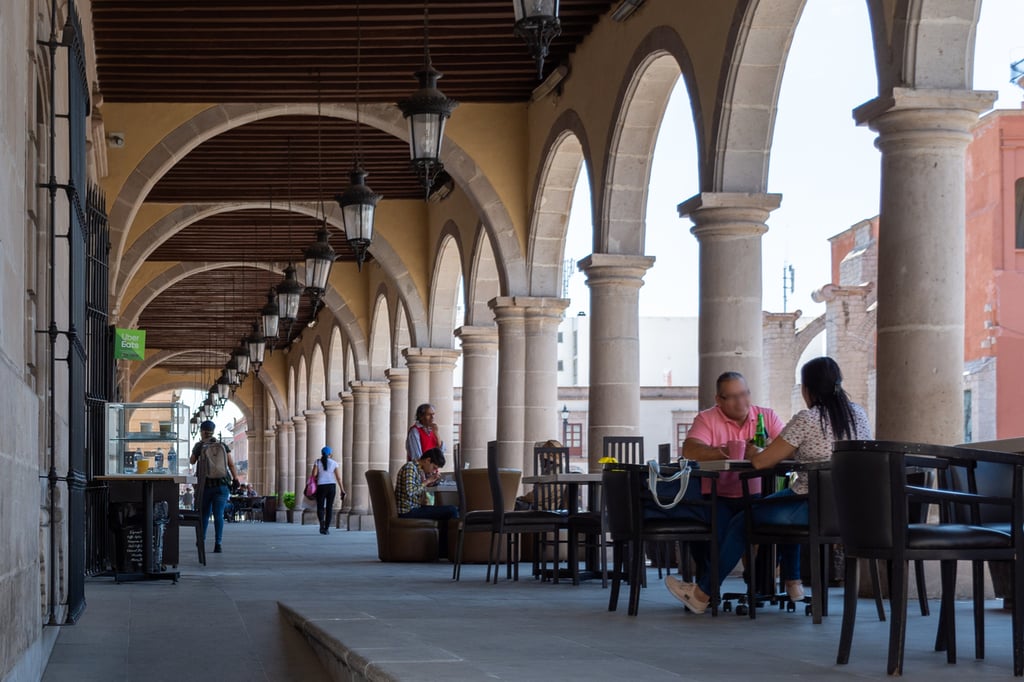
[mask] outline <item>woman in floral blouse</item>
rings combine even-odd
[[[871,438],[871,430],[864,408],[850,401],[842,386],[842,373],[837,363],[831,357],[820,357],[807,362],[801,369],[802,394],[807,407],[792,418],[778,437],[762,450],[751,445],[747,448],[747,457],[757,469],[771,468],[784,459],[793,459],[799,462],[830,460],[834,442],[838,440],[862,440]],[[755,507],[755,523],[775,525],[808,525],[808,505],[806,500],[794,500],[790,503],[777,503]],[[744,515],[737,515],[731,520],[720,548],[720,574],[723,578],[730,572],[744,552],[746,544]],[[684,583],[674,578],[665,581],[668,588],[691,612],[702,613],[708,607],[710,590],[709,576],[704,576],[699,583]],[[779,549],[782,576],[789,597],[796,602],[804,597],[800,574],[798,545],[780,545]],[[775,498],[807,493],[807,475],[800,472],[792,485],[770,496]]]

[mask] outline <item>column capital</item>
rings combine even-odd
[[[489,307],[496,312],[500,309],[517,309],[537,311],[556,310],[560,314],[569,304],[569,299],[554,297],[528,296],[498,296],[488,302]]]
[[[404,367],[393,367],[385,370],[384,374],[387,379],[390,386],[408,384],[409,378],[409,369]]]
[[[925,127],[933,135],[940,132],[941,127],[951,126],[959,132],[967,132],[981,113],[989,109],[998,97],[998,93],[993,91],[958,90],[930,88],[911,88],[897,87],[853,109],[853,117],[858,125],[866,125],[883,133],[887,127]],[[896,113],[912,114],[916,115],[900,117],[896,122],[883,120]],[[935,123],[945,124],[936,129]]]
[[[291,419],[292,424],[293,428],[300,424],[304,424],[306,420],[305,416],[301,415],[293,415]]]
[[[424,369],[428,368],[431,361],[429,354],[424,353],[427,349],[415,347],[408,347],[401,350],[402,356],[406,359],[406,364],[409,369]]]
[[[859,297],[862,298],[867,296],[874,290],[874,284],[869,282],[861,285],[845,285],[827,284],[812,292],[812,300],[818,303],[827,302],[841,298]]]
[[[410,347],[402,350],[404,358],[406,358],[407,366],[414,366],[410,368],[430,366],[433,367],[450,365],[452,368],[461,354],[461,350],[449,348],[434,348],[430,347],[422,348],[414,348]]]
[[[655,257],[634,255],[598,253],[593,253],[578,262],[577,266],[580,271],[586,274],[588,287],[597,284],[612,284],[620,286],[631,286],[635,288],[641,287],[643,283],[643,277],[655,262]]]
[[[279,432],[288,433],[286,432],[294,430],[294,426],[291,420],[286,420],[278,423],[278,428]]]
[[[475,326],[465,325],[458,328],[454,331],[454,335],[459,339],[464,350],[468,347],[480,347],[493,346],[497,349],[498,337],[498,331],[496,326]]]
[[[343,404],[341,400],[324,400],[321,404],[322,404],[324,411],[327,415],[335,414],[339,412],[343,409]]]
[[[767,230],[766,222],[771,212],[781,205],[782,194],[727,192],[709,193],[705,192],[694,196],[678,205],[677,210],[681,218],[690,218],[694,225],[691,231],[699,240],[707,238],[739,238],[763,235]]]
[[[338,394],[339,398],[343,405],[347,403],[351,403],[353,397],[351,391],[340,391]]]
[[[305,416],[307,422],[317,421],[323,419],[325,415],[324,411],[321,409],[308,409],[303,411],[303,415]]]
[[[352,381],[348,383],[352,390],[353,397],[366,396],[374,394],[388,393],[390,389],[387,381]]]

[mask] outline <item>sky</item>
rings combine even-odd
[[[768,218],[769,231],[763,239],[764,310],[783,311],[783,269],[792,264],[795,272],[794,292],[788,295],[787,310],[816,316],[824,312],[824,304],[813,303],[811,293],[830,280],[828,237],[878,213],[880,158],[874,146],[875,133],[854,123],[851,110],[877,95],[865,0],[810,0],[806,5],[792,45],[782,83],[769,172],[769,192],[783,194],[782,205]],[[640,316],[697,316],[698,303],[698,241],[689,233],[690,221],[678,218],[676,205],[698,192],[696,145],[688,98],[680,80],[670,99],[653,158],[646,227],[646,253],[658,259],[645,278],[640,297]],[[1009,83],[1009,64],[1024,57],[1024,0],[983,0],[976,41],[974,89],[999,91],[995,108],[1020,109],[1024,91]],[[571,211],[565,257],[578,261],[592,252],[590,198],[582,172]],[[570,307],[566,314],[589,312],[589,295],[583,274],[577,271],[569,282]]]

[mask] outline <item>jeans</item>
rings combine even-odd
[[[448,557],[448,520],[459,518],[458,507],[451,505],[429,505],[414,508],[408,512],[398,515],[402,518],[414,518],[438,520],[439,557]]]
[[[744,514],[736,514],[729,522],[719,548],[719,588],[724,579],[738,563],[746,548],[746,520]],[[780,503],[754,506],[754,520],[756,524],[781,525],[805,525],[809,523],[807,500],[795,500],[789,503]],[[781,563],[781,576],[783,580],[800,580],[799,545],[791,544],[778,546],[778,551]],[[704,594],[711,594],[710,576],[706,574],[697,582]],[[768,496],[767,500],[795,495],[791,488],[787,488]]]
[[[215,527],[215,543],[219,545],[222,541],[225,518],[225,510],[229,497],[229,487],[223,484],[215,486],[208,485],[204,488],[200,510],[202,515],[202,536],[205,541],[210,515],[213,514]]]
[[[327,529],[330,525],[331,517],[337,486],[334,482],[329,484],[318,484],[316,492],[317,514],[321,530]]]

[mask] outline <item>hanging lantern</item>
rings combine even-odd
[[[258,333],[257,323],[253,322],[250,335],[243,340],[247,347],[250,364],[254,372],[258,374],[264,359],[266,343],[264,337]]]
[[[561,33],[561,29],[559,17],[559,0],[513,0],[515,19],[514,33],[518,37],[525,40],[530,55],[537,63],[538,78],[542,78],[544,61],[547,56],[551,41]]]
[[[267,302],[260,311],[261,321],[261,329],[264,339],[272,346],[274,341],[278,335],[279,321],[279,306],[275,292],[272,288],[267,294]]]
[[[218,399],[222,405],[226,402],[230,395],[231,386],[225,371],[222,371],[222,373],[216,384],[217,394]]]
[[[226,365],[224,369],[224,373],[230,386],[234,389],[239,385],[238,371],[237,362],[233,356]]]
[[[329,243],[329,232],[324,224],[317,232],[317,240],[304,251],[306,288],[313,296],[315,301],[319,300],[324,294],[332,265],[336,257],[336,253]]]
[[[279,315],[280,319],[291,322],[297,318],[303,288],[296,278],[296,271],[293,265],[289,264],[285,270],[285,278],[276,288],[279,307]]]
[[[234,349],[231,354],[236,363],[240,384],[248,376],[250,368],[250,358],[247,347],[240,345]]]
[[[361,271],[361,265],[365,260],[367,250],[371,243],[373,234],[375,208],[382,196],[374,193],[364,181],[368,174],[358,163],[350,173],[350,185],[343,193],[335,197],[342,211],[343,223],[347,240],[356,255],[357,268]]]
[[[425,7],[424,16],[424,66],[414,73],[420,88],[408,98],[400,100],[397,104],[408,122],[411,163],[428,196],[437,175],[443,168],[441,161],[441,149],[445,124],[458,102],[445,96],[437,87],[437,81],[444,75],[432,66],[429,51],[429,26],[428,13]]]

